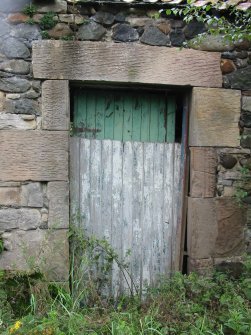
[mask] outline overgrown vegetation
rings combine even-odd
[[[122,296],[115,299],[110,296],[107,290],[111,268],[115,263],[126,273],[128,266],[126,262],[122,262],[108,243],[93,237],[88,238],[75,231],[71,238],[71,245],[73,252],[71,271],[71,290],[61,284],[49,283],[37,273],[31,275],[23,274],[1,273],[0,284],[0,334],[29,335],[82,335],[86,334],[99,335],[155,335],[251,335],[251,259],[246,259],[243,272],[238,278],[230,274],[216,273],[211,277],[199,276],[193,273],[189,275],[184,275],[177,273],[170,279],[165,279],[154,289],[149,289],[142,300],[134,291],[134,295]]]
[[[57,21],[55,18],[55,14],[52,12],[48,12],[43,15],[44,16],[40,19],[39,24],[40,28],[44,31],[45,30],[49,30],[53,28],[56,25]]]
[[[247,40],[251,41],[251,11],[249,10],[244,11],[236,8],[236,6],[230,6],[223,1],[212,3],[208,3],[202,6],[193,6],[193,0],[187,0],[187,4],[183,8],[176,7],[172,8],[165,11],[167,15],[173,15],[177,16],[181,18],[187,23],[194,21],[202,22],[206,25],[207,29],[206,33],[200,35],[200,39],[204,35],[208,33],[212,35],[222,35],[228,40],[235,42],[239,41]]]
[[[249,195],[250,190],[251,174],[251,173],[249,168],[245,166],[242,166],[240,170],[241,178],[236,184],[235,190],[235,194],[234,195],[236,200],[240,207],[244,205],[246,197],[250,196]]]
[[[23,10],[23,13],[31,18],[36,14],[37,10],[36,6],[32,4],[29,4],[25,6]]]

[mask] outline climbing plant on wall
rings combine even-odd
[[[194,5],[192,0],[188,0],[185,6],[181,8],[177,7],[165,10],[166,15],[174,15],[180,17],[187,23],[196,20],[205,24],[208,30],[208,33],[215,35],[223,35],[226,39],[234,42],[246,40],[251,41],[251,10],[241,10],[236,8],[236,6],[227,6],[227,2],[219,2],[215,4],[206,4],[202,6]]]

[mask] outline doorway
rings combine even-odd
[[[177,98],[172,92],[134,89],[107,89],[79,88],[73,90],[72,98],[73,104],[73,135],[71,139],[71,211],[80,213],[80,220],[79,225],[88,236],[95,236],[101,239],[105,238],[118,255],[120,259],[128,263],[128,273],[123,273],[118,265],[114,263],[110,275],[110,283],[109,294],[115,296],[136,290],[141,293],[147,285],[154,286],[161,276],[169,276],[174,269],[175,256],[178,245],[177,232],[181,223],[180,217],[182,169],[181,164],[181,143],[176,142],[181,133],[177,137]]]

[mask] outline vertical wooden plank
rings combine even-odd
[[[162,227],[163,225],[163,202],[160,200],[163,199],[164,183],[164,169],[163,162],[164,148],[164,144],[158,143],[152,144],[153,150],[153,179],[152,183],[153,187],[152,192],[152,225],[151,229],[152,249],[152,284],[156,283],[157,279],[163,271],[163,267],[161,254],[161,250],[163,250]]]
[[[149,141],[152,142],[157,142],[158,140],[158,136],[159,118],[159,114],[160,97],[157,96],[153,94],[150,97],[150,126]]]
[[[101,168],[102,164],[101,147],[101,141],[97,140],[92,140],[90,143],[90,201],[90,219],[92,226],[92,233],[96,236],[101,239],[104,237],[103,232],[103,228],[101,220]]]
[[[132,119],[133,117],[132,126],[132,141],[139,141],[141,137],[141,103],[140,98],[138,94],[133,95],[132,106],[133,111],[132,112],[133,114]]]
[[[122,93],[117,93],[114,98],[114,109],[115,113],[114,116],[114,137],[112,137],[116,140],[118,140],[122,141],[123,139],[123,109],[124,111],[123,102],[123,97]]]
[[[125,96],[124,94],[124,99],[123,118],[124,118],[123,125],[123,141],[130,141],[132,138],[132,129],[133,125],[132,110],[132,104],[133,98],[132,94],[126,94]]]
[[[90,166],[91,159],[90,146],[90,140],[80,138],[80,143],[79,152],[80,184],[80,214],[81,218],[80,223],[84,230],[90,234],[92,234],[92,227],[90,221],[91,217],[90,216],[90,173],[91,175]]]
[[[74,126],[75,130],[74,133],[79,134],[81,134],[81,136],[85,137],[85,132],[81,129],[86,127],[87,108],[86,103],[86,92],[83,90],[78,90],[75,92],[74,99]]]
[[[168,97],[167,104],[167,116],[166,135],[166,141],[169,143],[173,143],[175,140],[175,99],[172,97]]]
[[[107,93],[106,95],[105,102],[104,119],[105,117],[104,124],[104,128],[105,126],[104,133],[104,138],[107,139],[111,139],[111,141],[114,137],[114,120],[115,114],[114,97],[112,93]]]
[[[103,93],[99,93],[96,99],[96,122],[95,126],[96,132],[96,139],[100,139],[101,140],[105,138],[105,118],[104,114],[105,106],[105,96]]]
[[[80,184],[80,159],[79,155],[80,145],[80,139],[75,137],[71,137],[70,140],[70,195],[71,203],[70,210],[71,220],[75,225],[76,221],[80,214],[80,193],[81,189]]]
[[[96,138],[96,96],[93,91],[88,91],[86,97],[86,103],[87,107],[86,120],[85,134],[85,138],[94,139]]]
[[[143,167],[143,147],[142,143],[138,142],[132,142],[133,150],[133,159],[132,163],[133,167],[132,178],[132,223],[133,221],[132,230],[132,261],[131,265],[133,276],[133,281],[140,293],[142,292],[143,277],[142,276],[142,259],[143,261],[142,252],[142,234],[144,227],[144,223],[142,217],[143,191],[143,178],[144,174]]]
[[[112,140],[103,140],[101,143],[102,148],[101,173],[101,220],[102,220],[101,224],[104,225],[104,236],[108,242],[111,242],[111,238],[112,230],[111,232],[112,212],[112,159],[113,161],[112,152]]]
[[[112,244],[121,259],[122,253],[122,240],[125,236],[122,236],[121,224],[122,220],[122,175],[123,153],[122,155],[123,146],[121,142],[117,141],[113,141],[112,160],[113,158],[112,165],[112,207],[113,211],[112,216]],[[112,276],[112,290],[115,297],[122,293],[121,280],[121,273],[117,265],[118,264],[114,264]]]
[[[132,279],[128,276],[126,280],[118,266],[114,263],[111,278],[111,291],[107,290],[115,297],[128,291],[127,281],[130,281],[130,287],[134,284],[142,290],[146,284],[154,284],[160,275],[168,275],[176,266],[177,255],[176,250],[176,241],[179,219],[180,144],[129,142],[123,143],[119,141],[79,139],[80,143],[80,183],[81,193],[80,200],[81,210],[85,215],[81,224],[89,235],[94,234],[100,238],[106,237],[122,260],[128,249],[131,249],[130,268]],[[75,149],[75,155],[79,154]]]
[[[141,107],[142,111],[141,116],[141,137],[139,140],[143,142],[145,142],[149,141],[150,123],[150,101],[149,96],[145,96],[145,97],[143,100],[141,96]]]
[[[164,99],[160,99],[159,112],[159,117],[158,134],[158,142],[162,142],[161,143],[166,141],[166,121],[167,123],[166,116],[167,109],[166,104],[166,99],[162,98]]]
[[[142,272],[143,280],[144,284],[150,284],[152,279],[152,245],[153,241],[151,237],[152,219],[153,219],[152,214],[153,210],[152,206],[153,186],[153,147],[151,143],[142,143],[144,154],[143,168],[144,172],[143,190],[142,217],[143,228],[142,233]]]
[[[169,274],[171,270],[171,257],[172,235],[173,213],[173,170],[173,144],[164,143],[165,150],[164,148],[163,165],[164,178],[163,189],[163,203],[162,201],[163,209],[163,215],[162,236],[163,240],[162,263],[162,273]]]
[[[173,208],[172,237],[172,271],[179,271],[180,255],[180,251],[181,253],[180,247],[181,243],[180,242],[180,234],[179,236],[181,222],[182,210],[181,205],[182,207],[181,194],[182,190],[181,179],[181,145],[178,143],[173,143],[172,145],[174,148],[174,154],[173,159],[174,163],[173,178],[173,195],[172,204]]]
[[[101,142],[102,150],[102,156],[101,167],[102,165],[101,174],[101,228],[103,231],[103,235],[110,245],[112,245],[112,178],[112,162],[113,158],[112,151],[112,140],[104,140]],[[112,295],[112,273],[110,273],[110,277],[108,281],[106,291],[109,297]]]
[[[133,157],[132,144],[131,142],[125,142],[123,146],[123,158],[122,177],[123,181],[122,198],[122,223],[121,221],[122,229],[122,256],[130,265],[131,263],[131,255],[129,258],[129,254],[126,258],[127,252],[132,250],[132,199],[133,195],[132,190],[132,170],[133,166],[132,161]],[[128,276],[124,271],[124,276],[122,285],[124,292],[128,293],[133,292],[133,289],[131,279],[132,277]],[[132,275],[131,269],[131,264],[128,272]]]

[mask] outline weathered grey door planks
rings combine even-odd
[[[114,264],[111,276],[111,292],[114,297],[128,291],[128,283],[133,286],[131,280],[142,291],[146,285],[153,285],[161,275],[169,275],[174,268],[174,261],[176,250],[176,236],[178,220],[178,216],[180,169],[180,144],[172,143],[125,142],[110,140],[83,139],[74,137],[71,141],[71,200],[73,212],[79,210],[81,214],[80,225],[89,235],[94,235],[100,238],[106,238],[122,259],[126,256],[128,250],[130,250],[130,255],[127,259],[130,265],[129,270],[130,276],[124,277],[118,267]]]

